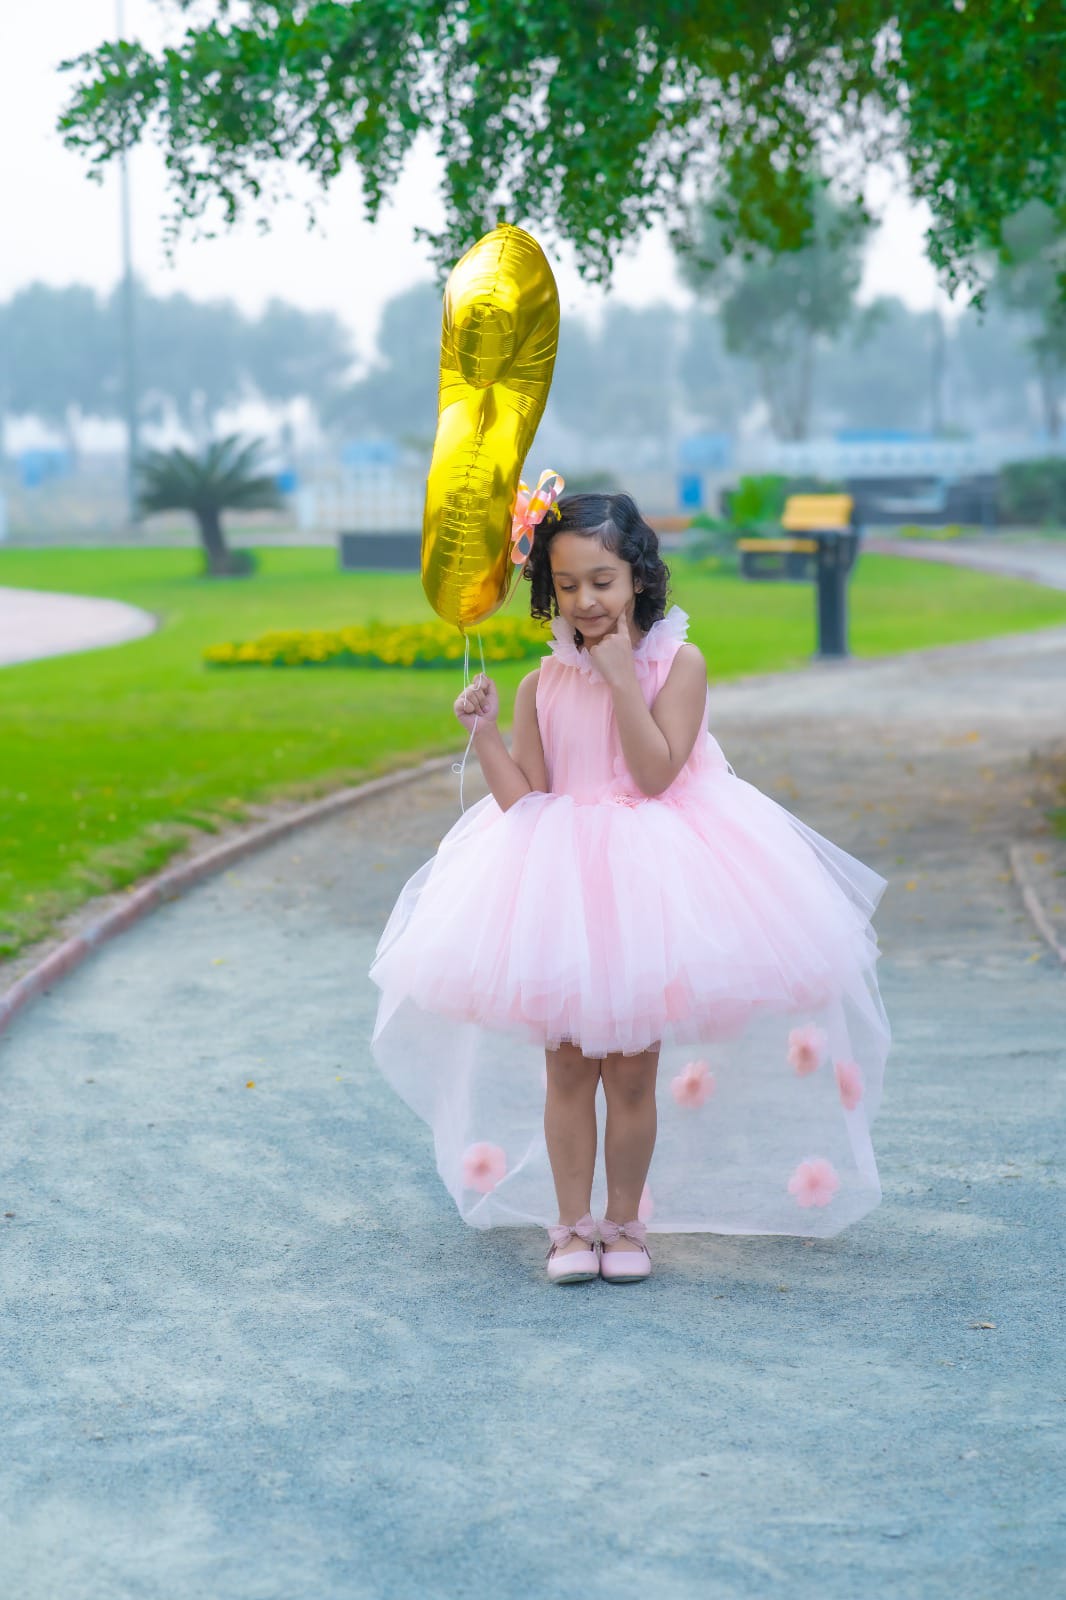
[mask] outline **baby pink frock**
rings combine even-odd
[[[624,760],[609,687],[565,619],[556,616],[535,694],[549,790],[528,792],[504,812],[490,794],[467,809],[399,894],[368,973],[381,991],[370,1048],[386,1079],[432,1131],[438,1172],[464,1220],[475,1227],[551,1225],[559,1215],[543,1130],[547,1049],[569,1040],[590,1057],[637,1055],[658,1044],[657,1139],[639,1214],[649,1230],[831,1236],[873,1209],[882,1194],[869,1132],[878,1108],[891,1035],[874,970],[880,953],[871,920],[888,880],[819,834],[733,771],[707,725],[711,691],[696,744],[671,786],[653,798],[640,792]],[[686,635],[688,616],[675,604],[634,648],[634,667],[650,708]],[[597,1090],[600,1127],[591,1210],[604,1215],[603,1082]]]

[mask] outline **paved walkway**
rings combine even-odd
[[[772,1596],[945,1600],[1000,1591],[1051,1596],[1063,1572],[1061,1324],[1064,973],[1027,918],[1007,868],[1006,841],[1043,836],[1034,790],[1064,730],[1066,630],[715,687],[711,723],[736,770],[890,878],[878,918],[882,986],[895,1035],[876,1140],[884,1204],[834,1240],[658,1235],[654,1278],[632,1288],[547,1286],[539,1231],[467,1229],[436,1177],[427,1133],[374,1072],[367,1046],[376,994],[364,974],[400,882],[430,854],[459,811],[453,774],[393,792],[278,847],[160,911],[30,1008],[0,1047],[3,1195],[5,1444],[0,1474],[0,1590],[27,1600],[476,1600],[490,1593],[567,1600],[759,1600]],[[464,787],[467,805],[483,792],[475,766]]]
[[[48,656],[98,648],[125,642],[152,632],[157,626],[157,619],[145,610],[118,601],[17,588],[0,587],[0,667]]]

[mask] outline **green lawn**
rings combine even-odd
[[[309,797],[439,753],[461,752],[466,740],[450,709],[462,686],[462,671],[206,669],[199,655],[206,643],[251,636],[269,627],[336,626],[355,620],[417,621],[431,615],[417,575],[339,574],[331,548],[261,548],[259,573],[253,579],[213,582],[197,576],[198,553],[190,549],[0,551],[0,584],[109,596],[142,605],[162,619],[158,633],[128,645],[0,669],[0,958],[48,932],[59,916],[95,893],[122,886],[157,868],[197,829],[214,829],[244,813],[246,803],[280,796]],[[850,644],[854,655],[868,656],[1066,622],[1066,595],[1019,581],[865,553],[851,582]],[[753,671],[803,669],[815,647],[813,588],[804,584],[753,584],[731,577],[690,573],[675,556],[671,597],[691,615],[690,635],[706,655],[711,683]],[[515,686],[530,665],[519,663],[495,671],[508,727]]]

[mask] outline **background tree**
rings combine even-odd
[[[330,312],[308,312],[274,297],[246,331],[244,366],[253,387],[265,401],[284,404],[303,396],[320,412],[328,407],[355,362],[351,335],[339,318]]]
[[[1060,295],[1060,282],[1066,274],[1066,226],[1050,207],[1035,201],[1020,209],[1004,228],[1007,256],[997,264],[992,296],[1004,307],[1019,314],[1027,329],[1025,341],[1032,358],[1041,397],[1044,427],[1050,439],[1059,439],[1062,429],[1062,392],[1066,369],[1066,301]]]
[[[932,400],[936,358],[932,312],[914,312],[898,298],[885,296],[862,309],[821,352],[819,359],[818,413],[820,422],[827,427],[874,428],[931,431],[934,424]]]
[[[774,433],[781,439],[800,440],[808,437],[814,396],[814,379],[818,348],[860,317],[854,299],[860,280],[868,220],[861,208],[836,204],[821,180],[812,180],[814,220],[809,241],[802,248],[778,254],[758,246],[745,256],[728,253],[714,209],[704,212],[703,224],[682,260],[683,276],[698,294],[711,300],[720,318],[726,350],[753,363]]]
[[[686,315],[678,368],[682,400],[694,427],[706,431],[735,432],[743,415],[759,397],[758,382],[751,366],[727,351],[720,318],[705,311],[697,311]]]
[[[117,360],[107,313],[92,289],[77,285],[59,289],[36,283],[16,292],[4,308],[2,360],[6,405],[10,415],[33,415],[62,434],[73,457],[78,454],[78,422],[85,415],[108,417],[117,414],[119,387]]]
[[[1016,433],[1028,431],[1035,418],[1029,392],[1032,386],[1032,362],[1025,343],[1027,328],[1017,313],[1007,311],[992,294],[984,311],[966,309],[956,322],[948,346],[948,369],[952,395],[953,419],[966,427]]]
[[[630,465],[643,466],[659,463],[671,447],[675,410],[679,392],[676,367],[682,319],[673,308],[661,304],[639,309],[615,303],[608,308],[598,332],[579,319],[567,319],[562,327],[550,402],[553,418],[580,439],[609,440],[624,447]]]
[[[243,440],[234,435],[209,443],[199,455],[176,449],[144,452],[137,464],[139,510],[144,515],[171,510],[187,510],[194,516],[204,552],[206,572],[211,576],[243,575],[253,570],[254,561],[246,551],[231,552],[226,545],[221,516],[227,510],[279,509],[284,503],[272,476],[262,470],[261,457],[266,447],[262,439]]]
[[[333,313],[309,312],[274,299],[259,318],[248,318],[232,300],[199,301],[181,293],[157,298],[139,281],[135,287],[144,422],[174,419],[200,444],[208,442],[220,411],[253,395],[278,406],[303,396],[319,411],[331,400],[353,360],[351,334]],[[33,415],[75,444],[79,417],[107,418],[121,414],[122,390],[120,288],[104,300],[84,285],[61,289],[39,282],[19,291],[0,308],[0,414]]]
[[[200,301],[180,292],[164,297],[152,297],[138,284],[136,314],[143,403],[159,417],[169,408],[200,449],[207,446],[220,412],[246,397],[249,389],[246,359],[251,324],[231,299]],[[108,304],[117,329],[120,290],[117,286]]]
[[[326,187],[351,163],[360,170],[367,216],[374,221],[419,133],[427,132],[443,159],[445,227],[418,231],[432,246],[441,276],[469,243],[504,217],[572,242],[584,273],[605,281],[620,247],[660,217],[684,244],[692,202],[712,196],[726,251],[745,241],[778,250],[797,248],[811,225],[810,165],[823,165],[855,199],[868,166],[896,159],[933,216],[928,251],[950,285],[979,282],[978,258],[987,237],[998,251],[1005,219],[1029,199],[1042,199],[1065,221],[1066,97],[1062,93],[1062,0],[898,1],[890,9],[874,0],[768,0],[756,6],[713,0],[650,7],[642,0],[573,5],[572,0],[514,0],[502,7],[461,0],[375,0],[357,4],[307,4],[305,0],[177,0],[176,14],[192,21],[156,54],[133,42],[106,43],[68,64],[78,75],[60,127],[96,166],[147,135],[164,150],[175,203],[174,227],[220,203],[227,221],[274,189],[279,163],[293,162]]]
[[[433,383],[426,378],[439,370],[442,316],[441,293],[433,284],[417,284],[385,303],[377,337],[379,355],[363,378],[336,393],[322,408],[326,422],[350,434],[367,433],[391,437],[416,448],[431,449],[437,424],[436,395]]]

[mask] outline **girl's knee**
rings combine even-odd
[[[618,1103],[636,1106],[655,1096],[658,1059],[657,1049],[635,1057],[629,1057],[619,1054],[609,1056],[604,1060],[602,1072],[605,1094],[608,1103]]]
[[[599,1080],[603,1059],[584,1055],[580,1048],[566,1041],[558,1049],[545,1051],[547,1070],[550,1082],[556,1091],[566,1094],[594,1093]]]

